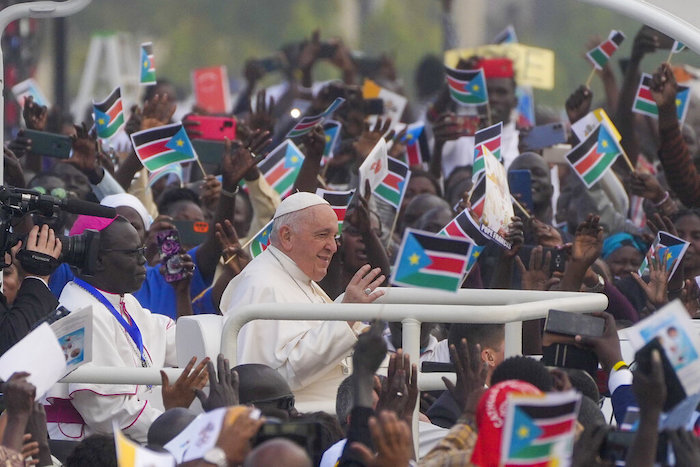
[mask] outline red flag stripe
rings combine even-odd
[[[118,115],[120,113],[123,111],[122,103],[121,99],[118,99],[115,104],[110,108],[106,114],[109,116],[110,120],[111,121],[115,119]]]
[[[447,75],[447,80],[449,85],[453,88],[463,92],[466,92],[466,86],[468,83],[468,81],[462,81]]]
[[[419,146],[419,144],[412,144],[406,146],[407,156],[407,162],[409,166],[421,165],[422,161],[422,158]]]
[[[284,157],[280,162],[271,168],[268,172],[263,175],[269,185],[274,185],[275,182],[281,178],[290,170],[284,167]]]
[[[601,49],[606,55],[611,56],[617,49],[617,45],[610,40],[607,40],[601,44],[600,47]]]
[[[461,274],[464,268],[466,258],[456,258],[441,256],[434,256],[426,251],[432,263],[428,266],[422,269],[430,271],[439,271],[457,274]]]
[[[462,237],[466,238],[465,234],[459,226],[457,222],[453,221],[446,226],[445,227],[445,232],[449,235],[447,236],[458,237]]]
[[[301,130],[309,128],[314,126],[320,123],[323,119],[322,118],[318,118],[313,120],[308,122],[308,123],[301,121],[296,124],[293,129],[296,130]]]
[[[649,88],[642,85],[638,90],[638,97],[646,99],[653,102],[653,98]]]
[[[399,191],[399,183],[404,180],[404,179],[391,172],[389,172],[385,177],[383,181],[383,183],[393,188],[398,191]]]
[[[170,140],[170,138],[154,141],[140,146],[136,148],[139,156],[143,160],[144,160],[162,153],[171,151],[173,150],[165,146]]]
[[[542,430],[542,434],[538,436],[537,440],[546,440],[547,438],[558,437],[562,435],[570,433],[573,428],[576,419],[568,419],[563,421],[543,424],[537,426]]]
[[[476,204],[475,204],[471,207],[473,212],[480,218],[482,216],[485,200],[485,198],[481,198],[480,200],[477,200]]]
[[[581,174],[583,174],[599,160],[600,156],[597,151],[597,144],[594,144],[588,154],[577,162],[574,166],[577,171]]]
[[[332,207],[338,219],[338,221],[344,221],[347,208],[343,207]]]

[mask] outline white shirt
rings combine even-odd
[[[419,362],[421,363],[426,362],[434,362],[449,363],[451,362],[449,350],[448,339],[439,340],[434,336],[430,334],[428,344],[421,351]],[[396,353],[396,349],[391,341],[391,333],[389,332],[383,336],[387,345],[387,349],[389,353]]]
[[[286,321],[256,320],[244,325],[238,337],[238,364],[249,363],[265,364],[279,371],[289,384],[298,402],[335,401],[338,384],[350,373],[343,361],[349,355],[356,341],[356,332],[344,321]],[[229,284],[223,294],[220,307],[225,318],[234,314],[238,308],[249,304],[270,303],[326,303],[331,301],[322,289],[314,282],[287,256],[273,245],[252,260]]]
[[[154,391],[160,392],[160,385],[154,389],[143,386],[120,384],[57,383],[45,397],[50,405],[56,399],[69,399],[87,425],[68,423],[49,423],[49,433],[52,439],[81,439],[94,433],[112,433],[112,419],[117,420],[124,433],[139,442],[145,442],[148,429],[152,422],[163,412],[147,400]],[[128,333],[101,302],[74,282],[69,282],[62,292],[58,302],[70,310],[77,310],[92,304],[93,316],[93,360],[84,366],[142,367],[140,353]],[[143,308],[131,294],[124,294],[123,301],[127,314],[122,311],[120,296],[102,291],[104,296],[128,322],[128,316],[137,324],[142,336],[146,366],[159,368],[168,365],[176,366],[175,339],[175,322],[164,315],[154,314]]]

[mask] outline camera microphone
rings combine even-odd
[[[46,216],[52,216],[56,210],[61,209],[73,214],[82,214],[92,216],[110,218],[116,217],[116,211],[114,208],[103,206],[99,204],[77,199],[68,199],[64,200],[48,195],[42,194],[37,191],[14,188],[0,187],[0,202],[7,204],[14,207],[23,207],[24,212],[37,211]]]

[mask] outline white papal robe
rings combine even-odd
[[[257,320],[248,323],[241,329],[238,340],[238,363],[258,363],[265,364],[279,371],[288,382],[298,403],[303,407],[308,403],[335,401],[338,386],[349,373],[347,359],[357,339],[357,334],[367,326],[359,322],[352,328],[344,321],[283,321]],[[266,303],[320,303],[332,302],[319,285],[314,282],[287,256],[273,245],[255,258],[229,283],[222,296],[220,308],[227,319],[244,305]]]
[[[160,386],[149,387],[140,385],[114,384],[58,383],[47,393],[46,400],[52,407],[46,407],[50,438],[55,439],[80,439],[94,433],[112,433],[112,420],[116,420],[123,431],[136,441],[145,442],[148,429],[155,418],[162,414],[162,410],[155,407],[147,399],[153,391],[160,391]],[[69,282],[62,292],[58,302],[70,310],[77,310],[92,304],[93,316],[93,352],[92,361],[84,366],[142,367],[140,354],[132,339],[104,304],[74,282]],[[176,366],[175,333],[175,322],[164,315],[154,314],[143,308],[131,294],[124,294],[122,307],[120,295],[101,291],[107,299],[126,320],[133,319],[138,326],[143,339],[144,355],[148,367]],[[75,420],[76,414],[70,412],[71,404],[84,421],[84,425]]]

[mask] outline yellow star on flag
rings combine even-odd
[[[478,258],[480,254],[480,251],[476,251],[471,255],[475,258]]]
[[[608,141],[607,140],[603,140],[601,144],[602,144],[603,148],[607,148],[608,144]]]
[[[472,88],[474,91],[478,91],[480,89],[479,85],[476,84],[472,86]]]
[[[530,432],[528,428],[525,426],[521,426],[518,430],[518,437],[522,439],[526,438],[528,437]]]
[[[295,163],[298,161],[298,157],[296,155],[291,157],[291,161]]]
[[[420,258],[418,254],[414,253],[409,257],[409,261],[411,265],[415,265],[419,263]]]
[[[331,138],[331,136],[329,135],[325,135],[325,139],[326,143],[330,142]]]
[[[99,126],[100,125],[104,125],[105,122],[103,118],[102,118],[98,119]]]
[[[268,232],[267,234],[267,231],[263,231],[262,235],[263,237],[267,236]]]
[[[182,147],[184,145],[184,141],[182,139],[178,139],[176,142],[176,145],[180,147]]]
[[[680,106],[681,104],[681,100],[677,98],[675,101],[676,105],[676,106]]]
[[[148,61],[144,61],[143,66],[145,67],[143,68],[148,68]]]

